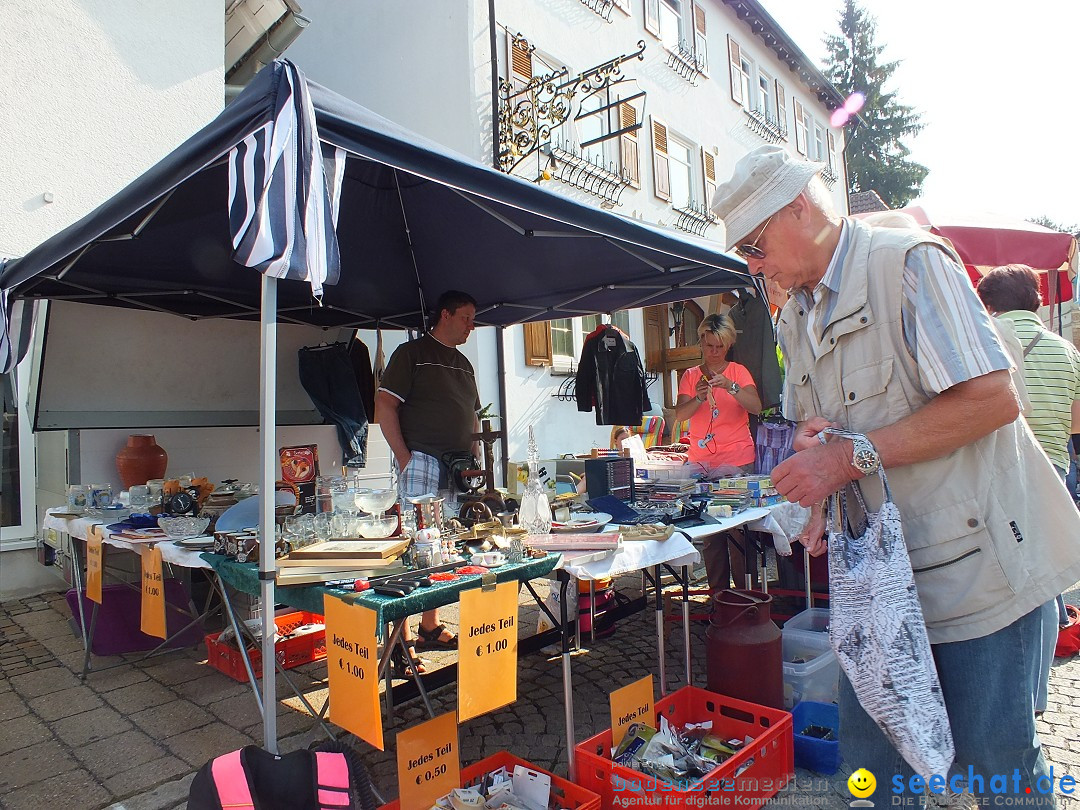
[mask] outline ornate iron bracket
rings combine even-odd
[[[619,204],[622,192],[630,183],[630,178],[613,163],[607,165],[581,152],[579,148],[569,141],[559,140],[549,144],[544,150],[554,165],[551,169],[552,176],[560,181],[600,198],[604,207],[613,207]]]
[[[758,110],[744,110],[746,127],[770,143],[777,143],[787,138],[788,132],[785,126],[774,118]]]
[[[831,167],[827,166],[821,170],[820,175],[826,186],[830,189],[834,187],[839,178],[835,171]]]
[[[693,46],[683,40],[679,40],[678,47],[669,51],[667,65],[681,77],[692,85],[696,87],[698,78],[708,68],[704,54],[697,54]]]
[[[716,217],[703,205],[699,205],[691,201],[684,207],[680,208],[673,207],[673,211],[679,216],[674,226],[677,229],[699,236],[703,236],[708,227],[717,221]]]
[[[560,384],[556,392],[550,396],[560,401],[571,402],[576,400],[576,376],[567,376]]]
[[[607,22],[611,23],[610,14],[615,5],[615,0],[580,0],[584,5],[598,15]]]
[[[570,78],[565,67],[545,75],[535,77],[522,87],[504,79],[499,81],[499,169],[510,173],[524,160],[551,143],[552,132],[567,121],[576,103],[579,110],[582,100],[629,80],[622,72],[623,63],[634,58],[644,60],[645,41],[640,39],[637,51],[616,57]],[[512,34],[510,47],[532,54],[535,49],[524,37]],[[621,130],[605,137],[613,137],[628,130]],[[635,97],[645,95],[639,92]]]

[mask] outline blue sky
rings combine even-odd
[[[964,0],[863,0],[862,4],[878,21],[878,43],[885,46],[884,59],[903,61],[893,78],[901,100],[922,112],[927,128],[907,142],[915,159],[931,168],[920,202],[931,212],[995,213],[1024,219],[1044,215],[1066,225],[1080,222],[1080,164],[1075,145],[1080,133],[1080,70],[1076,65],[1077,37],[1080,30],[1080,3],[1064,0],[1029,0],[1022,4],[997,4]],[[825,52],[822,37],[837,30],[842,0],[761,0],[764,6],[813,60],[821,65]]]

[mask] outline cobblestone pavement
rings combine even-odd
[[[78,678],[83,656],[81,640],[72,633],[67,605],[58,593],[0,604],[0,810],[40,809],[62,806],[67,810],[113,807],[129,810],[166,810],[184,806],[193,771],[216,755],[261,740],[261,723],[249,688],[207,666],[203,646],[139,662],[136,656],[94,659],[95,668],[84,683]],[[559,656],[538,651],[519,660],[519,698],[512,706],[462,723],[459,730],[462,765],[505,749],[557,773],[566,774],[561,666]],[[573,655],[575,725],[579,741],[608,727],[608,692],[656,670],[655,612],[649,609],[622,620],[612,634]],[[1051,675],[1050,708],[1038,725],[1046,756],[1057,774],[1080,775],[1080,658],[1056,661]],[[395,722],[386,726],[386,750],[381,753],[343,733],[361,751],[377,788],[388,799],[397,794],[394,734],[424,718],[423,705],[415,701],[397,709]],[[769,806],[797,805],[839,809],[848,807],[847,768],[828,780],[804,770]],[[279,678],[277,716],[282,751],[296,750],[320,738],[321,733]],[[325,665],[313,664],[290,671],[290,676],[317,708],[327,697]],[[668,689],[682,686],[683,650],[681,627],[668,624],[667,661]],[[695,684],[705,685],[704,627],[695,624],[692,645]],[[432,695],[436,713],[454,709],[457,689],[450,685]],[[532,629],[539,613],[523,591],[521,626]],[[639,590],[638,577],[619,579],[618,588],[633,597]],[[1064,810],[1080,810],[1079,801],[1063,797],[1058,804]],[[425,654],[433,665],[453,658],[453,653]],[[456,630],[456,612],[445,609],[441,617]],[[1080,603],[1080,589],[1066,597]]]

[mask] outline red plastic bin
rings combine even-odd
[[[504,751],[495,754],[462,769],[460,775],[461,787],[467,787],[476,783],[486,774],[503,766],[512,774],[515,766],[520,765],[551,776],[551,786],[554,806],[566,810],[600,810],[600,797],[595,793]],[[379,810],[399,810],[399,800],[394,800],[382,806]]]
[[[327,658],[325,632],[311,633],[277,642],[275,646],[275,654],[278,662],[285,670]],[[205,636],[208,664],[234,679],[242,682],[248,680],[239,648],[230,643],[219,643],[220,632]],[[321,623],[325,620],[322,615],[304,611],[299,611],[274,617],[279,633],[285,634],[302,625],[313,623]],[[262,678],[261,648],[249,647],[248,652],[255,677]]]
[[[611,762],[612,735],[609,729],[575,746],[576,779],[579,785],[599,795],[603,810],[612,810],[614,797],[619,796],[635,807],[662,807],[666,810],[696,810],[725,807],[755,810],[779,792],[794,775],[793,730],[790,713],[719,695],[697,687],[687,686],[655,702],[657,718],[662,714],[676,725],[712,720],[712,733],[727,739],[753,737],[753,741],[698,782],[681,788]]]

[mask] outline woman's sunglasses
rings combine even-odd
[[[743,259],[749,259],[762,260],[766,257],[766,253],[760,248],[757,245],[771,220],[776,215],[774,214],[767,219],[764,225],[753,243],[741,244],[736,247],[734,252]]]

